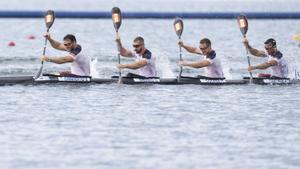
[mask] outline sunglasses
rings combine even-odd
[[[143,45],[144,44],[133,44],[133,47],[136,48],[137,48]]]
[[[64,46],[68,47],[66,46],[71,46],[73,44],[71,43],[64,43]]]
[[[266,50],[270,50],[274,48],[276,46],[274,45],[270,47],[265,47]]]
[[[208,46],[204,48],[200,48],[201,51],[205,50],[209,48],[209,46]]]

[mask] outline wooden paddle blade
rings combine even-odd
[[[173,24],[174,26],[175,31],[178,37],[181,37],[183,30],[184,27],[183,22],[181,18],[176,18]]]
[[[237,19],[238,24],[242,34],[245,36],[248,30],[248,24],[247,17],[244,15],[242,14],[238,16]]]
[[[111,11],[112,18],[115,30],[118,32],[118,31],[120,27],[122,22],[122,18],[121,11],[118,7],[113,7]]]
[[[49,30],[50,28],[53,24],[55,19],[55,15],[53,10],[48,10],[46,13],[44,19],[45,17],[45,19],[46,26]]]

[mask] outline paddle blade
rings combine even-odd
[[[183,22],[181,18],[176,18],[173,24],[174,26],[175,31],[178,37],[181,37],[183,31],[184,25],[183,27]]]
[[[53,24],[55,19],[55,15],[53,10],[48,10],[46,13],[44,19],[45,17],[45,19],[46,26],[49,30],[50,28]]]
[[[300,35],[294,35],[293,38],[294,41],[300,41]]]
[[[111,11],[112,18],[114,27],[117,32],[118,32],[118,31],[120,27],[122,22],[122,18],[121,11],[118,7],[113,7]]]
[[[242,34],[245,36],[248,30],[248,24],[247,17],[244,15],[242,14],[238,16],[237,19],[238,24]]]

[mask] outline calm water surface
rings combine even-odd
[[[1,115],[0,126],[1,158],[0,162],[3,168],[248,168],[298,168],[299,164],[299,99],[300,95],[299,86],[231,86],[217,87],[188,85],[184,86],[161,86],[157,85],[145,86],[96,85],[90,86],[56,85],[55,86],[43,85],[39,86],[12,86],[0,88],[1,96],[0,109]]]
[[[22,86],[0,86],[0,168],[7,169],[59,169],[106,168],[110,169],[157,168],[196,169],[200,168],[223,169],[241,168],[246,169],[260,168],[271,169],[298,169],[300,165],[300,113],[299,109],[300,93],[300,85],[280,86],[241,85],[233,86],[207,86],[187,85],[175,86],[153,85],[112,85],[52,85]],[[35,19],[0,19],[0,75],[34,74],[39,68],[39,57],[42,52],[44,25],[43,20]],[[213,46],[222,62],[226,77],[235,79],[247,76],[245,51],[241,43],[241,36],[235,20],[184,20],[185,28],[182,39],[187,43],[196,46],[201,38],[207,37],[212,40]],[[117,74],[116,63],[116,47],[114,41],[114,29],[110,20],[85,20],[57,19],[51,29],[52,36],[59,41],[66,33],[74,33],[80,43],[89,55],[99,61],[94,66],[97,71],[93,76],[106,77]],[[178,72],[178,52],[177,39],[172,26],[173,20],[144,20],[132,19],[123,21],[120,31],[124,45],[130,48],[133,37],[140,35],[145,38],[147,46],[157,58],[157,66],[161,77],[175,77]],[[292,41],[292,36],[299,33],[300,20],[249,20],[249,40],[254,47],[263,48],[263,42],[270,37],[277,39],[279,48],[289,62],[290,78],[300,64],[297,42]],[[53,65],[45,63],[45,73],[68,69],[68,65]],[[44,3],[29,0],[27,4],[23,4],[26,9],[43,9]],[[17,0],[6,1],[7,8],[21,8]],[[184,75],[196,75],[203,72],[195,69],[184,69]],[[63,55],[66,53],[55,51],[48,46],[47,55]],[[174,5],[174,10],[180,8],[187,11],[190,6],[183,6],[183,1],[178,1],[178,5]],[[183,52],[184,59],[196,60],[200,57]],[[94,10],[96,1],[86,1],[87,9]],[[218,1],[220,10],[228,10],[226,1]],[[132,10],[131,4],[137,4],[130,0],[119,3]],[[45,4],[65,4],[61,1],[45,1]],[[273,8],[277,10],[283,1],[275,1]],[[16,47],[7,47],[8,41],[16,41]],[[266,60],[251,58],[253,64],[260,63]],[[36,35],[36,40],[27,40],[28,35]],[[288,1],[296,5],[290,11],[298,8],[297,1]],[[110,9],[112,3],[118,3],[118,0],[105,5]],[[146,5],[142,7],[147,9],[152,6]],[[196,9],[196,0],[192,0]],[[122,58],[122,62],[130,62]],[[162,5],[169,6],[165,1]],[[82,5],[83,1],[76,1]],[[83,9],[78,5],[77,9]],[[240,4],[237,8],[243,8]]]

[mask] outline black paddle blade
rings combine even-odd
[[[46,26],[49,30],[50,28],[53,24],[55,19],[55,15],[53,10],[48,10],[46,13],[44,19],[45,17],[45,19]]]
[[[183,30],[184,26],[183,28],[183,22],[181,18],[176,18],[173,24],[174,26],[175,31],[178,37],[181,37]]]
[[[119,29],[121,25],[122,21],[121,10],[117,7],[113,7],[111,11],[112,18],[115,30],[118,32]]]
[[[248,24],[247,17],[244,15],[242,14],[238,16],[237,19],[238,24],[242,34],[245,36],[248,30]]]

